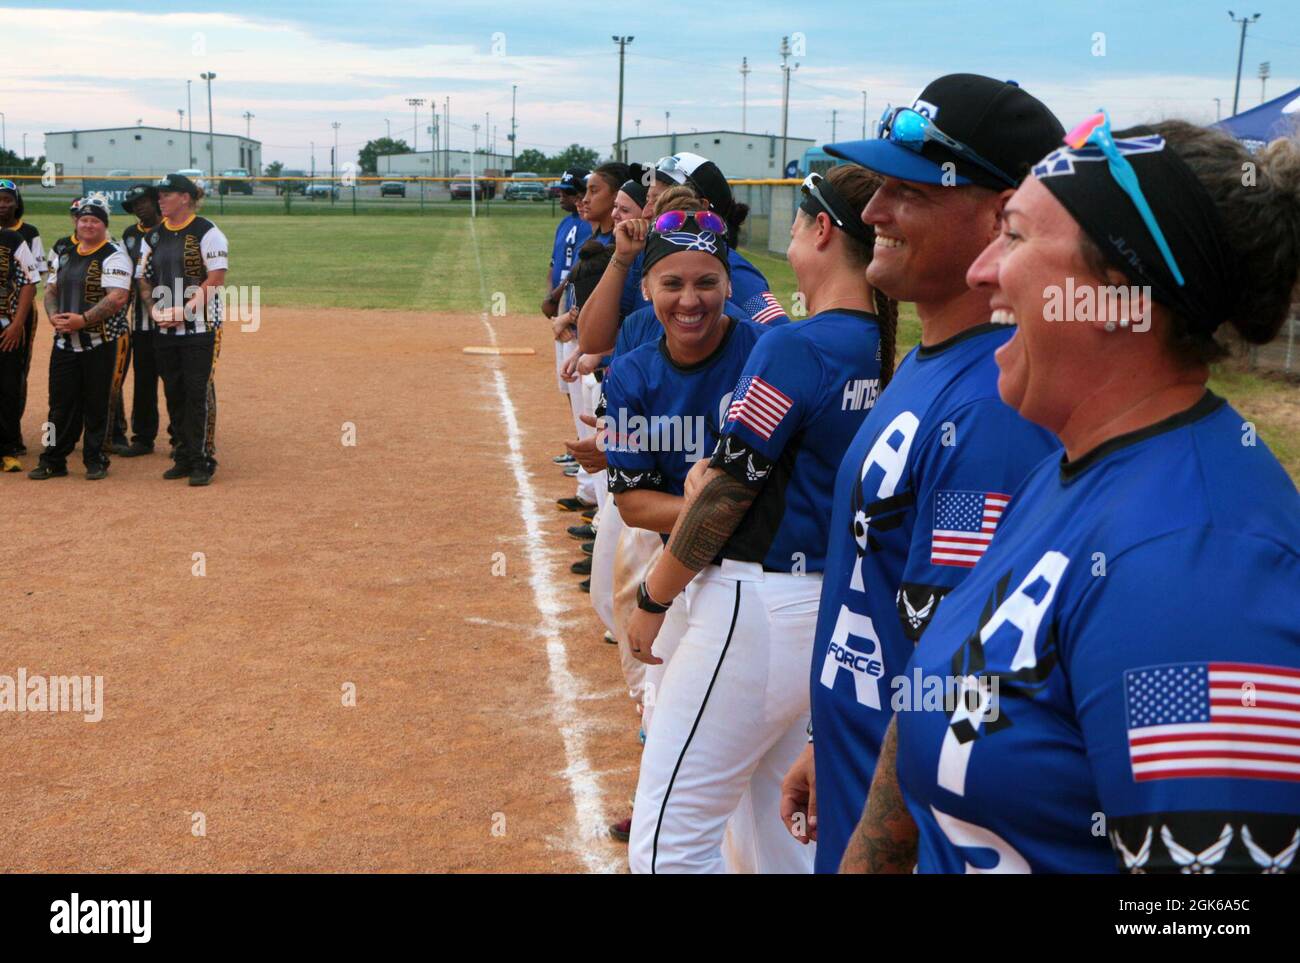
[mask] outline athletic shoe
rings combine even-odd
[[[92,481],[96,480],[100,480],[106,477],[108,473],[108,466],[104,465],[95,465],[97,466],[87,468],[86,476],[86,480]]]
[[[603,636],[603,641],[608,644],[614,645],[618,645],[618,640],[613,636],[611,632],[606,631]]]
[[[191,477],[191,470],[187,467],[174,465],[162,474],[163,479],[172,480]]]
[[[7,472],[18,472],[22,470],[22,465],[18,458],[11,455],[5,455],[0,461],[0,471]]]
[[[579,466],[575,465],[564,466],[563,473],[566,477],[575,477],[579,472]]]
[[[579,583],[578,584],[579,589],[584,592],[589,593],[590,591],[590,578],[588,578]]]
[[[593,555],[594,549],[594,541],[589,541],[581,544],[580,548],[583,553],[589,557]]]
[[[54,468],[46,464],[40,464],[27,474],[29,478],[35,480],[45,480],[55,477],[66,477],[68,474],[66,467],[62,468]]]
[[[134,441],[122,450],[113,449],[123,457],[134,457],[152,454],[155,446],[138,441]]]
[[[587,557],[579,561],[572,564],[570,570],[573,574],[586,575],[590,575],[592,568],[591,558]]]
[[[189,476],[189,486],[194,487],[204,487],[210,485],[212,478],[211,472],[203,469],[195,469]]]
[[[584,541],[594,540],[596,536],[596,529],[589,524],[579,526],[572,526],[568,527],[567,532],[572,537]]]
[[[575,458],[571,454],[567,453],[553,457],[552,462],[558,465],[565,465],[575,463]]]
[[[595,505],[581,500],[576,497],[557,499],[556,506],[558,510],[566,512],[574,512],[585,511],[591,509],[594,515]]]
[[[596,513],[596,507],[592,506],[582,512],[582,518],[589,523],[593,521]]]
[[[625,819],[610,825],[608,829],[610,837],[618,841],[624,843],[628,843],[630,839],[630,832],[632,820],[630,816]]]

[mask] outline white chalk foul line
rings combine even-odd
[[[508,451],[506,461],[514,476],[525,537],[524,547],[530,573],[529,582],[541,620],[537,633],[544,639],[548,665],[548,681],[552,696],[552,716],[561,736],[566,757],[564,773],[574,802],[576,821],[576,844],[570,843],[590,872],[614,873],[625,870],[625,860],[614,857],[606,835],[607,818],[599,779],[586,753],[587,727],[582,720],[579,705],[588,699],[578,678],[570,671],[562,631],[569,605],[561,600],[557,591],[557,574],[545,541],[539,498],[526,464],[522,443],[522,433],[499,360],[492,373],[500,411],[507,430]],[[474,221],[469,220],[483,306],[481,320],[494,347],[499,342],[489,318],[487,292]]]

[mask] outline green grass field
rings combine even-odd
[[[295,204],[294,213],[228,214],[218,219],[216,205],[209,202],[204,211],[219,223],[231,243],[231,284],[260,284],[262,305],[271,306],[477,312],[484,309],[483,297],[504,293],[508,313],[535,314],[541,301],[556,219],[549,204],[510,204],[496,200],[487,215],[470,222],[468,205],[445,203],[391,213],[351,215],[349,205]],[[1258,424],[1259,432],[1295,478],[1300,478],[1300,387],[1294,382],[1220,365],[1210,385]],[[785,258],[762,251],[743,251],[766,276],[774,293],[787,307],[798,284]],[[69,226],[63,201],[39,200],[29,203],[28,219],[39,227],[47,247]],[[901,306],[898,358],[919,341],[919,326],[912,305]],[[116,235],[130,222],[125,216],[116,216],[110,228]],[[483,272],[482,288],[475,256],[475,235]]]

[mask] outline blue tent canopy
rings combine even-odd
[[[1213,125],[1226,131],[1234,136],[1253,152],[1261,148],[1274,139],[1296,135],[1300,130],[1300,88],[1296,88],[1276,98],[1249,110],[1242,112]]]

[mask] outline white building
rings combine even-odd
[[[63,176],[103,175],[115,170],[126,170],[139,175],[160,175],[182,169],[198,168],[207,171],[211,165],[217,174],[224,170],[243,168],[255,176],[262,172],[261,142],[243,136],[226,134],[214,134],[211,162],[209,156],[209,137],[206,131],[137,126],[119,128],[50,132],[45,133],[45,152],[47,159],[55,163],[57,172]]]
[[[791,160],[800,161],[808,148],[815,146],[816,142],[805,138],[787,137],[784,162],[780,157],[782,140],[779,134],[762,134],[720,130],[665,134],[625,138],[627,161],[652,166],[660,157],[684,151],[698,154],[716,163],[729,180],[783,178],[786,164]]]
[[[427,151],[377,156],[377,175],[448,177],[469,176],[471,152],[460,150],[440,150],[436,152]],[[475,173],[481,173],[485,168],[504,172],[511,169],[511,155],[475,153],[473,159]]]

